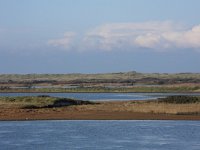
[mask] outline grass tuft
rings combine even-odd
[[[10,108],[14,107],[23,108],[31,109],[42,108],[48,108],[61,107],[75,105],[81,105],[94,104],[94,102],[78,100],[74,99],[66,98],[61,98],[45,96],[32,96],[28,97],[0,97],[0,107],[4,107]]]
[[[175,104],[184,104],[195,103],[199,103],[200,101],[200,97],[190,96],[183,96],[179,95],[181,96],[171,96],[164,98],[162,98],[158,99],[158,102],[170,103]]]

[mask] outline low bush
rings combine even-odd
[[[162,98],[158,99],[158,103],[159,102],[169,103],[180,104],[195,103],[200,102],[200,97],[190,96],[184,96],[181,95],[177,96],[171,96],[164,98]]]

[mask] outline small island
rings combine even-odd
[[[0,120],[64,120],[200,120],[200,97],[196,96],[171,96],[154,100],[126,101],[107,101],[102,102],[94,101],[85,101],[67,98],[51,97],[47,95],[39,95],[41,96],[25,97],[0,97]]]

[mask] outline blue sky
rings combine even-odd
[[[73,73],[77,72],[82,73],[96,73],[130,71],[134,70],[140,72],[167,72],[171,73],[178,72],[200,72],[200,19],[200,0],[0,0],[0,73]]]

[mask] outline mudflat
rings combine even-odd
[[[47,108],[27,108],[15,107],[9,105],[9,107],[0,107],[0,120],[200,120],[200,103],[184,104],[173,104],[159,103],[152,101],[113,101],[111,102],[99,102],[95,104],[72,105],[70,106]]]

